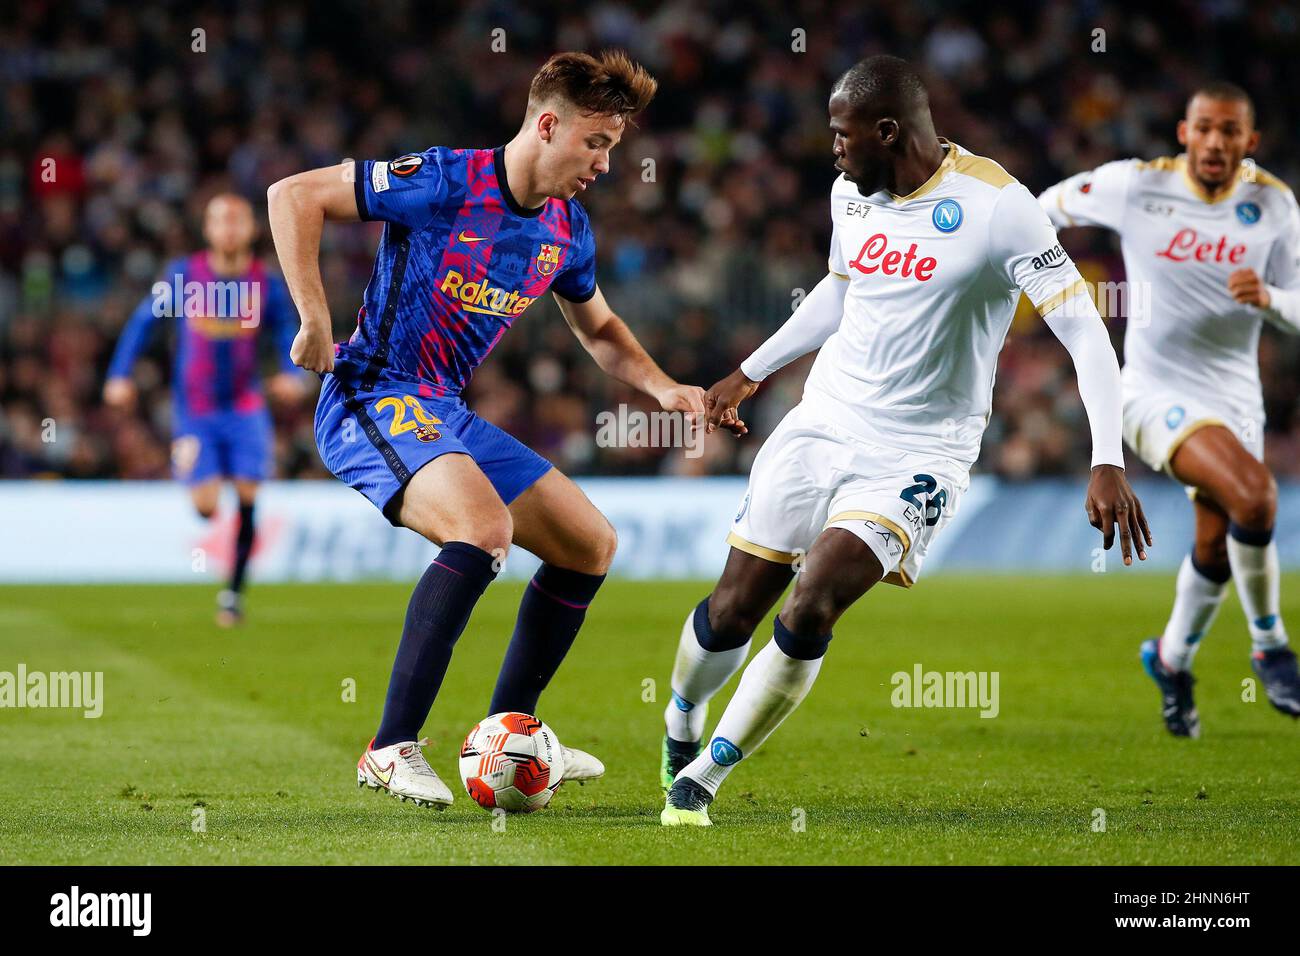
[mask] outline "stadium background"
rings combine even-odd
[[[198,219],[209,195],[230,188],[252,199],[264,221],[266,186],[287,174],[351,157],[390,157],[434,144],[494,146],[515,133],[533,71],[554,49],[625,47],[660,78],[660,91],[585,202],[596,226],[600,281],[609,299],[672,376],[708,387],[788,317],[797,296],[824,275],[831,165],[824,104],[833,78],[866,53],[894,51],[921,64],[929,80],[938,130],[977,153],[993,156],[1034,190],[1116,157],[1176,154],[1174,128],[1190,86],[1211,76],[1237,79],[1255,95],[1263,138],[1257,161],[1287,182],[1300,182],[1300,161],[1290,147],[1297,120],[1297,16],[1284,4],[1180,3],[1149,16],[1106,4],[899,5],[603,3],[581,12],[506,4],[210,4],[198,10],[91,3],[25,5],[0,31],[5,92],[0,108],[0,470],[0,492],[0,520],[31,545],[0,560],[1,580],[194,580],[189,553],[199,547],[226,562],[231,512],[210,527],[191,514],[179,490],[157,499],[151,482],[169,477],[168,341],[161,334],[135,372],[143,401],[134,416],[108,411],[99,400],[107,362],[124,321],[168,259],[199,247]],[[753,454],[799,394],[811,357],[774,376],[747,409],[751,438],[709,440],[698,458],[659,448],[597,447],[597,415],[621,406],[651,411],[644,398],[606,378],[581,349],[548,297],[506,335],[466,393],[471,405],[573,474],[614,521],[623,542],[615,572],[632,577],[710,577],[726,551],[721,541]],[[1000,362],[993,413],[968,499],[931,558],[931,567],[1092,570],[1094,541],[1077,505],[1090,457],[1089,435],[1067,353],[1024,300]],[[417,576],[426,556],[323,470],[310,428],[316,385],[312,377],[301,404],[277,407],[276,486],[267,492],[253,571],[259,580]],[[1283,480],[1283,516],[1300,495],[1300,386],[1300,339],[1265,330],[1261,351],[1269,464]],[[321,260],[338,340],[350,335],[381,229],[377,224],[328,227]],[[1175,485],[1149,473],[1130,453],[1129,466],[1162,542],[1148,568],[1173,570],[1190,535],[1191,514]],[[1113,235],[1075,229],[1064,240],[1088,279],[1113,283],[1124,275]],[[1300,567],[1300,537],[1283,518],[1278,537],[1283,564]],[[1117,347],[1125,331],[1122,311],[1108,320]],[[511,573],[530,574],[533,562],[523,554]],[[265,228],[258,251],[274,257]],[[990,544],[989,521],[1004,529]]]
[[[601,287],[673,376],[708,387],[790,314],[795,289],[810,289],[824,271],[830,158],[824,104],[833,77],[864,54],[888,50],[914,59],[927,69],[939,131],[976,152],[994,157],[1034,190],[1116,157],[1175,154],[1174,125],[1189,85],[1215,75],[1242,81],[1256,97],[1263,139],[1258,162],[1292,185],[1300,181],[1294,134],[1300,126],[1300,62],[1279,52],[1294,45],[1299,21],[1285,4],[1200,2],[1168,5],[1159,21],[1105,3],[952,4],[855,4],[838,13],[819,3],[596,4],[583,17],[513,4],[334,3],[212,4],[184,15],[169,4],[133,4],[128,18],[104,3],[25,3],[0,28],[4,94],[0,109],[0,476],[22,477],[166,478],[168,407],[164,341],[138,369],[145,414],[124,419],[105,410],[98,395],[119,328],[168,258],[198,247],[197,214],[214,190],[233,187],[265,210],[265,187],[285,174],[351,157],[388,157],[433,144],[473,146],[502,143],[516,130],[531,72],[554,49],[623,46],[661,79],[659,95],[613,158],[614,171],[584,198],[597,229]],[[549,300],[514,328],[473,381],[470,403],[573,474],[743,473],[760,442],[710,442],[699,460],[650,449],[600,449],[594,444],[596,412],[643,400],[608,381],[580,349]],[[977,470],[1015,479],[1086,473],[1090,445],[1067,354],[1023,309],[1001,360],[992,419]],[[1300,475],[1299,342],[1267,333],[1261,353],[1268,414],[1269,463],[1280,474]],[[328,228],[321,262],[340,338],[350,333],[372,260],[378,226]],[[310,404],[279,410],[278,472],[282,477],[325,477],[310,433]],[[796,399],[808,364],[805,359],[762,390],[748,414],[760,440]],[[1075,234],[1066,241],[1090,279],[1118,279],[1123,271],[1111,236]],[[490,53],[491,31],[502,24],[507,52]],[[191,51],[191,29],[206,29],[206,53]],[[41,441],[45,418],[58,422],[59,441]],[[1096,27],[1106,30],[1106,53],[1090,51]],[[796,28],[807,30],[805,54],[790,50]],[[57,161],[55,182],[41,180],[46,156]],[[655,159],[655,182],[641,181],[644,158]],[[1124,321],[1109,322],[1118,344]]]

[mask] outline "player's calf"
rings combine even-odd
[[[753,632],[788,584],[793,572],[789,565],[763,559],[733,548],[723,573],[713,592],[688,615],[681,632],[671,680],[672,696],[665,710],[665,733],[661,743],[660,785],[668,791],[676,775],[700,755],[709,701],[742,666],[749,652]]]

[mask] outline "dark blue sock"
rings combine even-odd
[[[535,714],[538,699],[570,648],[585,617],[586,610],[604,579],[605,575],[592,575],[543,564],[531,581],[522,599],[514,632],[501,668],[488,713],[492,714],[510,711]]]
[[[806,661],[816,660],[824,656],[832,638],[832,634],[809,636],[795,634],[785,626],[778,615],[774,622],[774,640],[778,647],[786,656],[796,659]]]
[[[747,632],[720,633],[713,628],[709,620],[709,604],[712,594],[698,604],[693,615],[693,622],[697,643],[705,650],[713,652],[731,650],[741,647],[751,639],[752,634]]]
[[[492,555],[473,545],[462,542],[447,542],[417,584],[410,599],[403,632],[392,671],[381,723],[374,742],[375,748],[415,739],[428,715],[447,669],[455,643],[463,631],[473,608],[487,586],[496,576]]]
[[[240,504],[239,513],[239,523],[236,540],[235,557],[229,586],[230,590],[237,593],[241,591],[255,536],[254,513],[254,504]]]
[[[1231,568],[1228,563],[1220,567],[1203,565],[1196,559],[1195,548],[1191,554],[1191,562],[1195,571],[1203,577],[1212,582],[1220,584],[1226,583],[1231,577]]]
[[[1261,529],[1246,528],[1234,522],[1229,523],[1229,535],[1236,540],[1247,545],[1259,547],[1267,546],[1272,540],[1274,531],[1272,527]]]

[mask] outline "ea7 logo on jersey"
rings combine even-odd
[[[1068,260],[1062,246],[1058,244],[1033,257],[1031,264],[1034,270],[1049,269],[1054,269],[1064,264]]]
[[[400,178],[405,178],[414,174],[422,165],[424,157],[414,154],[409,154],[389,162],[389,168],[394,175]]]

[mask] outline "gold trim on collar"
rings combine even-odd
[[[1230,187],[1216,196],[1212,196],[1190,173],[1186,154],[1181,154],[1175,158],[1174,165],[1179,172],[1185,184],[1195,197],[1208,204],[1212,205],[1225,201],[1235,193],[1238,185],[1242,180],[1242,168],[1239,166],[1231,181]]]
[[[952,170],[957,160],[958,154],[958,148],[955,144],[939,136],[939,142],[946,147],[946,154],[943,161],[929,179],[914,191],[904,196],[899,196],[889,192],[891,199],[896,203],[904,203],[922,197],[934,189],[948,172]]]

